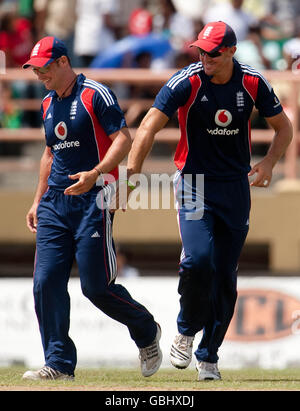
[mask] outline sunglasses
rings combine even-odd
[[[47,74],[45,73],[49,72],[51,64],[58,60],[57,58],[56,60],[55,60],[46,66],[44,67],[32,67],[32,69],[35,75],[36,74]]]
[[[223,54],[222,53],[218,51],[212,52],[210,53],[205,51],[201,49],[200,50],[200,56],[204,57],[206,55],[211,58],[214,58],[219,57]]]
[[[35,75],[36,74],[46,74],[50,69],[50,65],[49,65],[45,67],[33,67],[32,69]]]

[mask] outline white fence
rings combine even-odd
[[[286,278],[250,277],[241,277],[238,282],[239,296],[234,317],[225,341],[220,350],[220,359],[219,364],[221,368],[237,368],[257,366],[263,368],[282,368],[300,365],[300,279],[295,277]],[[123,366],[138,366],[138,352],[125,327],[106,316],[93,306],[81,293],[79,278],[70,278],[69,291],[71,298],[71,324],[70,335],[76,344],[78,353],[78,367]],[[29,367],[38,367],[44,364],[43,355],[38,326],[34,311],[31,279],[0,279],[0,367],[19,362],[25,363]],[[162,328],[161,346],[164,356],[163,367],[169,367],[169,349],[176,332],[176,318],[179,307],[179,300],[177,292],[177,279],[172,277],[141,277],[129,279],[119,279],[121,283],[126,287],[134,298],[143,304],[152,312]],[[200,333],[196,338],[196,344],[200,339]]]

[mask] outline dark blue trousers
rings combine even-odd
[[[179,274],[180,311],[177,320],[177,324],[179,333],[193,337],[198,331],[203,330],[203,335],[195,354],[198,361],[217,362],[218,358],[217,352],[222,343],[233,315],[237,294],[237,267],[240,254],[248,232],[250,205],[250,190],[247,176],[238,180],[221,182],[206,179],[196,182],[196,176],[184,176],[177,172],[174,181],[175,192],[178,208],[178,218],[182,244],[182,250]]]
[[[142,305],[135,301],[123,286],[115,283],[116,273],[116,261],[115,250],[112,235],[112,224],[113,216],[105,206],[105,195],[109,195],[109,187],[102,189],[99,193],[91,192],[78,196],[67,196],[58,190],[49,189],[40,202],[38,209],[38,223],[36,243],[36,254],[34,280],[34,292],[35,308],[39,323],[45,358],[45,364],[64,373],[73,374],[77,361],[76,348],[74,343],[69,336],[70,314],[70,299],[67,288],[74,257],[77,261],[80,277],[82,292],[94,305],[110,317],[122,323],[127,326],[131,337],[139,348],[147,346],[154,340],[156,333],[156,324],[151,313]]]

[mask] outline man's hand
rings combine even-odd
[[[93,187],[96,182],[99,175],[97,172],[97,170],[93,169],[93,170],[81,172],[71,175],[67,176],[72,180],[78,180],[78,181],[67,188],[65,189],[64,194],[67,195],[79,195],[87,192]]]
[[[37,231],[37,221],[38,223],[37,216],[37,212],[38,204],[33,204],[26,216],[26,221],[28,229],[33,233],[36,233]]]
[[[112,198],[111,201],[110,208],[110,212],[114,212],[120,209],[124,212],[126,211],[129,197],[131,193],[134,189],[136,187],[132,186],[128,186],[127,182],[125,181],[119,183],[115,193]]]
[[[254,179],[250,184],[250,186],[263,187],[268,187],[271,181],[272,177],[272,170],[273,166],[271,161],[267,158],[265,157],[263,160],[253,166],[251,170],[248,174],[249,177],[253,176],[256,172],[256,175]]]
[[[291,123],[286,114],[282,110],[282,112],[272,117],[266,118],[268,125],[274,129],[275,133],[273,140],[265,157],[258,163],[254,165],[248,176],[252,176],[256,173],[258,174],[256,176],[250,185],[260,187],[268,187],[271,181],[273,168],[275,165],[284,154],[286,150],[292,139],[293,131]]]

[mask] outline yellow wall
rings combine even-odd
[[[270,270],[281,271],[300,271],[300,182],[284,180],[276,184],[272,190],[256,189],[252,190],[252,207],[250,223],[250,229],[247,240],[248,243],[268,243],[270,247]],[[116,213],[114,228],[114,237],[118,242],[137,243],[179,243],[179,236],[175,210],[135,210],[129,209],[124,213],[120,211]],[[0,192],[0,242],[10,243],[29,243],[35,241],[35,235],[30,233],[26,226],[25,217],[33,198],[33,193],[23,192]]]

